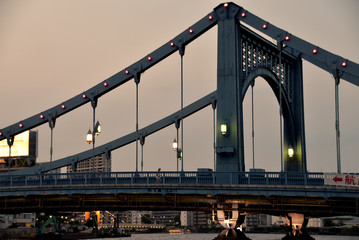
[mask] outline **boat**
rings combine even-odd
[[[169,233],[172,234],[184,234],[184,230],[182,229],[172,229],[174,230],[169,230]]]

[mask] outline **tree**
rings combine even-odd
[[[177,215],[174,217],[174,221],[176,226],[180,226],[181,224],[181,220],[180,215]]]
[[[144,214],[141,218],[141,222],[144,224],[151,224],[154,222],[151,220],[151,216],[148,214]]]
[[[330,219],[323,219],[323,226],[325,227],[329,227],[334,226],[333,221]]]

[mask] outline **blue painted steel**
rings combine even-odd
[[[324,173],[265,172],[161,172],[161,183],[156,183],[156,172],[106,172],[104,173],[77,173],[55,174],[47,174],[37,175],[33,174],[17,176],[18,175],[6,176],[0,177],[0,195],[4,196],[24,195],[22,196],[41,194],[65,194],[110,193],[114,194],[123,193],[142,193],[157,192],[159,188],[167,193],[210,194],[214,196],[218,194],[259,194],[265,196],[277,195],[290,196],[299,196],[322,197],[326,199],[330,197],[344,197],[359,198],[359,192],[357,188],[338,187],[324,185]],[[226,184],[217,184],[215,179],[223,174],[225,175],[228,181]],[[232,184],[238,180],[240,184]]]
[[[45,163],[29,168],[24,168],[24,169],[8,173],[8,172],[1,174],[0,175],[14,174],[18,175],[25,174],[38,174],[47,172],[53,169],[55,169],[70,165],[74,166],[79,162],[88,159],[92,157],[92,150],[88,150],[77,154],[73,156],[69,156],[49,163]],[[180,110],[170,115],[139,130],[139,136],[144,137],[148,136],[172,124],[176,123],[182,114]],[[99,146],[94,149],[94,155],[96,156],[105,153],[106,155],[111,153],[111,151],[136,141],[136,132],[133,132],[103,145]],[[187,106],[183,110],[183,117],[185,118],[193,114],[216,101],[216,92],[213,92]]]
[[[206,184],[221,185],[214,180],[221,174],[226,175],[226,184],[233,184],[234,179],[239,178],[239,184],[254,185],[272,185],[295,186],[324,186],[324,177],[323,173],[274,172],[202,172],[193,171],[191,172],[161,172],[161,184]],[[156,183],[156,177],[157,171],[153,172],[120,172],[76,173],[34,174],[0,176],[0,187],[36,186],[42,186],[53,185],[58,186],[67,185],[82,184],[86,185],[91,184],[152,184]]]
[[[238,26],[238,22],[235,17],[240,8],[236,5],[232,4],[226,8],[222,6],[215,8],[215,11],[218,16],[218,40],[217,83],[217,94],[218,92],[217,105],[216,148],[216,171],[224,172],[233,171],[245,172],[244,155],[243,110],[242,100],[243,76],[242,69],[240,65],[241,59],[240,29]],[[217,183],[226,183],[225,175],[218,175]],[[227,133],[222,135],[221,127],[224,123],[227,127]],[[233,179],[234,184],[238,184],[238,178]]]
[[[243,22],[277,41],[278,46],[284,43],[283,54],[296,60],[296,65],[293,69],[294,73],[294,81],[298,85],[295,94],[299,97],[292,104],[301,106],[303,101],[301,93],[302,89],[301,82],[301,58],[305,59],[317,66],[332,74],[340,74],[341,78],[359,86],[359,65],[307,42],[275,26],[231,2],[227,7],[222,4],[206,16],[171,40],[133,64],[93,87],[55,106],[22,121],[21,127],[16,123],[0,130],[0,139],[10,139],[22,132],[56,119],[85,104],[98,98],[142,73],[177,51],[181,51],[190,43],[218,23],[220,25],[219,30],[226,28],[221,39],[222,43],[229,42],[231,46],[222,48],[227,52],[233,47],[238,50],[240,42],[236,35],[244,30],[237,29],[233,26],[240,26],[239,22]],[[300,106],[299,110],[288,114],[288,118],[293,114],[295,134],[288,121],[284,124],[284,137],[288,139],[284,145],[294,142],[298,147],[297,153],[305,158],[304,120],[304,112]],[[113,149],[125,145],[124,142],[131,142],[134,136],[129,135],[104,145],[104,149],[97,148],[98,154],[103,153],[109,154]],[[241,152],[235,154],[242,156],[241,132],[236,132],[237,138],[234,144],[236,148],[230,147],[226,143],[218,148],[220,154],[226,152],[231,155],[236,150]],[[64,166],[64,161],[68,166],[84,159],[87,152],[68,157],[65,161],[61,160],[52,162],[55,169]],[[238,73],[242,70],[226,68],[229,72],[223,72],[219,69],[219,76],[226,78],[243,79]],[[222,58],[219,67],[224,66],[225,61],[229,59],[231,64],[238,60],[238,56],[230,54],[228,59]],[[27,172],[42,173],[48,171],[47,167],[36,166]],[[238,90],[242,87],[237,84],[236,103],[239,107],[242,93]],[[243,159],[238,159],[237,170],[244,171]],[[239,126],[241,120],[241,110],[238,111],[235,126]],[[219,120],[230,116],[230,114],[224,115],[217,114]],[[276,55],[272,50],[267,50],[271,56]],[[306,171],[305,160],[303,162],[302,170]],[[230,34],[232,38],[225,40],[226,34]],[[232,36],[228,30],[236,30]],[[222,97],[228,92],[224,91],[218,98]],[[301,168],[295,168],[286,170],[297,170]],[[114,148],[111,143],[118,144]],[[255,61],[259,60],[257,53]],[[224,26],[229,23],[232,27]],[[267,28],[262,27],[265,22]],[[289,40],[284,38],[289,35]],[[318,50],[313,54],[313,49]],[[222,104],[218,102],[218,107]],[[342,65],[343,61],[347,64]]]

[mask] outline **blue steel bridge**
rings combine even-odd
[[[356,185],[338,186],[325,184],[326,175],[322,173],[312,173],[307,171],[303,94],[303,72],[302,61],[305,60],[331,74],[335,80],[337,163],[337,173],[341,175],[340,150],[340,136],[338,88],[341,80],[351,83],[353,88],[359,86],[359,65],[343,57],[321,48],[271,24],[243,8],[232,3],[226,3],[220,5],[197,22],[146,56],[107,79],[69,99],[51,108],[9,126],[0,129],[0,140],[7,140],[10,150],[16,135],[44,124],[49,124],[51,132],[61,117],[90,102],[93,109],[93,124],[92,139],[95,139],[95,116],[98,99],[113,90],[132,80],[136,85],[136,130],[132,133],[96,147],[93,140],[93,149],[47,163],[19,170],[0,174],[0,204],[1,212],[8,213],[33,211],[40,212],[46,211],[51,212],[74,210],[125,210],[129,209],[186,210],[197,210],[221,212],[218,216],[227,211],[243,214],[264,213],[276,215],[301,214],[306,217],[314,217],[340,215],[359,215],[359,189]],[[216,25],[218,29],[217,90],[184,107],[182,93],[181,107],[178,111],[143,128],[138,129],[138,87],[143,73],[173,54],[179,54],[181,58],[181,80],[183,84],[183,58],[186,46]],[[190,172],[182,171],[160,173],[161,182],[157,182],[156,177],[157,172],[144,172],[139,170],[138,145],[143,145],[146,137],[170,126],[176,126],[178,145],[176,150],[180,160],[183,143],[183,119],[208,106],[213,108],[215,115],[215,170]],[[243,99],[258,77],[262,77],[270,86],[278,102],[280,111],[281,167],[277,172],[245,172],[243,125]],[[81,173],[76,172],[78,163],[104,153],[107,158],[111,158],[111,152],[131,143],[136,143],[136,167],[135,172]],[[58,174],[51,170],[71,166],[75,173]],[[358,174],[354,173],[350,175],[356,179]],[[273,39],[274,43],[262,36]]]
[[[234,210],[231,205],[235,202],[243,213],[265,213],[275,215],[284,215],[291,212],[299,212],[311,217],[338,215],[358,215],[358,207],[359,201],[357,188],[330,186],[325,186],[323,173],[267,172],[196,172],[162,172],[160,184],[156,178],[156,172],[69,173],[63,174],[34,174],[1,176],[1,202],[2,212],[7,213],[36,211],[54,213],[61,211],[120,210],[128,210],[132,209],[143,210],[166,210],[170,209],[181,210],[203,211],[222,210]],[[218,184],[217,179],[225,175],[228,183]]]

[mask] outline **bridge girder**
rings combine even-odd
[[[69,195],[61,193],[57,194],[36,194],[25,196],[12,195],[8,196],[0,196],[0,205],[3,213],[39,212],[52,213],[67,211],[83,211],[104,210],[108,211],[143,210],[154,210],[199,211],[210,212],[214,210],[238,211],[242,214],[266,214],[278,216],[284,216],[289,213],[294,212],[302,213],[309,217],[318,217],[348,215],[359,216],[357,203],[358,199],[346,198],[334,198],[324,199],[320,197],[305,197],[285,195],[278,195],[266,196],[259,194],[252,194],[248,195],[244,194],[235,195],[231,194],[220,194],[216,195],[202,194],[192,194],[170,193],[155,192],[151,193],[128,193],[127,192],[114,194],[109,193],[75,194]],[[239,207],[232,208],[234,205]]]

